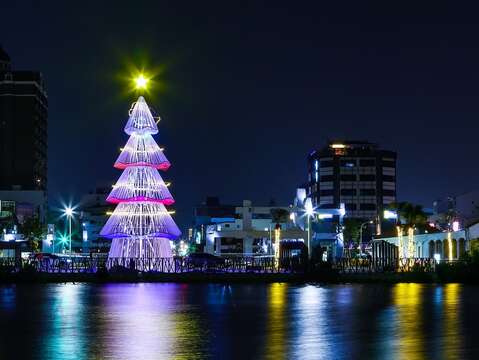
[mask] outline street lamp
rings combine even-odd
[[[69,252],[71,258],[72,252],[72,220],[74,212],[73,210],[74,209],[69,206],[64,209],[64,215],[66,215],[68,219],[69,229]]]
[[[362,238],[363,226],[366,225],[375,223],[371,220],[366,222],[365,222],[360,225],[360,235],[358,247],[360,255],[362,254],[361,243],[362,245]]]
[[[311,245],[311,218],[314,214],[314,209],[312,203],[311,198],[307,198],[305,202],[305,212],[307,216],[308,226],[307,231],[308,239],[307,237],[308,253],[308,259],[311,259],[312,252]]]

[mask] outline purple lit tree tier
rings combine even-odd
[[[171,247],[169,241],[179,238],[181,233],[165,206],[173,204],[174,200],[157,169],[166,170],[170,167],[170,163],[151,135],[158,133],[157,125],[144,98],[140,96],[130,111],[129,118],[124,130],[130,137],[113,167],[124,170],[122,174],[107,198],[108,202],[118,204],[116,208],[101,231],[99,235],[113,239],[108,258],[132,258],[137,259],[168,258],[172,257]]]

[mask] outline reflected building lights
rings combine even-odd
[[[462,284],[446,284],[443,288],[444,293],[443,296],[443,304],[442,311],[444,315],[443,326],[442,325],[443,334],[442,339],[444,339],[443,346],[444,359],[462,359],[461,353],[462,347],[462,335],[460,332],[461,329],[459,316],[460,310],[460,301],[459,296],[462,288]]]
[[[69,284],[56,285],[53,302],[48,306],[47,311],[52,318],[51,327],[44,328],[45,345],[42,350],[46,358],[65,359],[76,359],[80,360],[88,358],[88,325],[86,321],[88,315],[84,306],[80,298],[84,296],[84,292],[88,285],[82,284]]]
[[[396,351],[399,355],[400,359],[412,360],[425,358],[424,349],[423,347],[425,342],[424,335],[421,330],[423,324],[422,311],[422,296],[424,285],[413,283],[398,283],[393,289],[393,299],[397,314],[396,320],[398,329],[397,344],[398,349]]]
[[[300,346],[293,345],[293,357],[305,359],[330,358],[334,358],[335,351],[332,345],[335,341],[328,332],[331,324],[327,323],[330,318],[328,312],[327,303],[325,296],[329,291],[322,287],[309,285],[299,288],[295,295],[295,306],[290,310],[296,314],[294,334],[295,339],[292,344],[300,344]]]
[[[269,286],[268,303],[267,337],[265,349],[265,358],[272,359],[287,359],[286,328],[287,324],[286,317],[286,300],[288,285],[281,283],[273,283]]]

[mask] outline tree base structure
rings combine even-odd
[[[109,258],[168,258],[173,256],[169,239],[163,238],[156,238],[141,237],[137,238],[117,238],[113,239],[109,253]]]

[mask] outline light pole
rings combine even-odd
[[[362,240],[363,226],[368,224],[372,224],[375,223],[371,220],[366,222],[365,222],[360,225],[360,235],[358,247],[360,255],[362,254],[361,243],[362,245]]]
[[[310,261],[312,255],[311,242],[311,218],[314,214],[314,209],[310,198],[307,198],[305,204],[305,210],[307,217],[307,238],[308,254],[308,258]]]
[[[67,217],[68,218],[69,236],[69,254],[71,258],[72,252],[72,219],[74,212],[72,208],[71,207],[67,207],[66,209],[65,207],[64,213]]]
[[[273,253],[274,255],[274,247],[272,241],[272,235],[271,224],[269,224],[269,227],[265,227],[265,229],[264,229],[267,234],[269,230],[269,247]],[[268,249],[268,253],[270,252]]]

